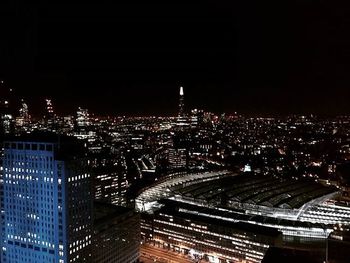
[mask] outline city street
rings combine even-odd
[[[192,263],[196,261],[192,260],[185,256],[181,254],[171,251],[145,244],[141,246],[140,257],[140,261],[146,263],[156,262],[163,263]]]

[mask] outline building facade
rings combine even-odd
[[[199,213],[188,213],[181,206],[177,207],[175,203],[165,203],[165,206],[152,215],[142,215],[141,226],[141,233],[142,237],[145,242],[152,243],[157,246],[187,255],[195,260],[203,259],[208,261],[221,263],[226,262],[260,262],[263,258],[267,250],[271,246],[279,246],[282,242],[282,233],[274,229],[241,222],[228,222],[214,218],[209,219]]]
[[[127,175],[127,169],[125,161],[125,157],[121,154],[114,154],[108,151],[104,151],[99,153],[93,153],[89,154],[89,164],[92,176],[93,176],[93,182],[94,194],[95,200],[116,205],[126,205],[126,193],[129,185],[126,177]]]
[[[31,262],[46,263],[91,262],[92,224],[92,196],[90,176],[86,169],[87,164],[84,158],[83,150],[75,141],[68,137],[40,139],[19,137],[17,140],[5,141],[4,146],[3,169],[1,176],[2,185],[1,194],[1,263],[18,263]]]
[[[96,202],[94,206],[95,207],[94,234],[93,238],[94,242],[93,258],[95,263],[132,263],[137,262],[139,257],[140,235],[140,216],[133,209]]]

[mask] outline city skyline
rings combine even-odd
[[[226,4],[209,1],[198,5],[177,3],[166,5],[153,4],[57,5],[48,3],[38,5],[20,4],[3,4],[1,22],[5,25],[0,46],[0,77],[25,98],[30,98],[34,102],[28,102],[33,111],[41,111],[39,107],[42,100],[49,97],[56,101],[58,111],[65,113],[74,110],[79,105],[101,114],[125,114],[136,115],[140,112],[145,114],[176,113],[177,98],[173,95],[181,84],[186,88],[188,106],[216,112],[241,112],[245,114],[289,114],[293,113],[336,114],[346,114],[350,112],[346,98],[350,96],[350,86],[348,57],[349,39],[346,29],[349,25],[344,8],[332,4],[291,1],[277,4],[259,2]]]
[[[189,115],[191,111],[197,109],[216,114],[241,115],[248,117],[277,118],[282,118],[295,115],[304,116],[333,117],[340,116],[348,116],[350,113],[345,111],[337,112],[328,111],[327,106],[325,111],[321,112],[313,110],[314,111],[289,111],[283,112],[264,111],[254,112],[241,109],[241,111],[233,110],[226,111],[214,109],[202,104],[193,105],[193,99],[187,95],[188,91],[187,87],[179,86],[172,88],[172,94],[166,94],[171,96],[171,101],[163,101],[159,100],[155,103],[158,103],[157,107],[163,106],[162,111],[145,110],[127,111],[123,110],[117,111],[113,110],[111,111],[101,110],[93,105],[85,101],[79,103],[75,101],[75,104],[67,105],[65,101],[48,96],[43,96],[39,98],[34,98],[20,96],[14,89],[7,87],[4,80],[0,85],[1,94],[4,101],[8,101],[13,114],[16,116],[20,116],[24,102],[26,109],[32,118],[38,118],[45,117],[47,109],[47,101],[49,100],[55,110],[55,114],[59,116],[68,116],[75,115],[77,111],[81,108],[87,109],[93,116],[98,117],[175,117],[178,115],[178,101],[181,96],[179,98],[179,89],[186,90],[186,100],[182,110],[185,115]]]
[[[350,10],[334,2],[309,0],[261,1],[163,1],[83,3],[44,2],[34,3],[12,0],[0,4],[0,263],[149,263],[153,262],[184,263],[304,263],[348,263],[350,244],[350,36]]]

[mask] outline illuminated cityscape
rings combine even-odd
[[[98,117],[86,109],[79,108],[73,116],[60,116],[53,111],[52,100],[47,100],[42,119],[33,118],[27,104],[20,100],[18,112],[0,126],[4,135],[2,167],[2,262],[19,262],[18,258],[48,262],[133,262],[161,258],[163,252],[183,255],[180,260],[219,262],[264,262],[279,253],[296,254],[310,250],[304,257],[325,260],[345,254],[350,223],[349,156],[350,116],[320,117],[312,115],[292,115],[281,118],[218,114],[197,109],[189,110],[185,108],[183,87],[180,87],[178,115],[173,117]],[[7,115],[13,102],[8,100],[2,114]],[[338,246],[344,246],[344,252],[336,252]]]
[[[276,4],[261,1],[222,3],[207,0],[202,3],[69,3],[5,3],[0,5],[0,23],[5,26],[1,31],[0,58],[0,263],[281,263],[348,263],[350,255],[350,112],[348,100],[350,96],[350,46],[348,13],[346,8],[325,5],[324,1],[286,1]]]

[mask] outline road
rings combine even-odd
[[[141,255],[140,260],[140,261],[146,263],[152,263],[156,262],[161,263],[191,263],[196,262],[192,260],[181,254],[168,250],[167,250],[149,245],[145,244],[141,246],[140,255]]]

